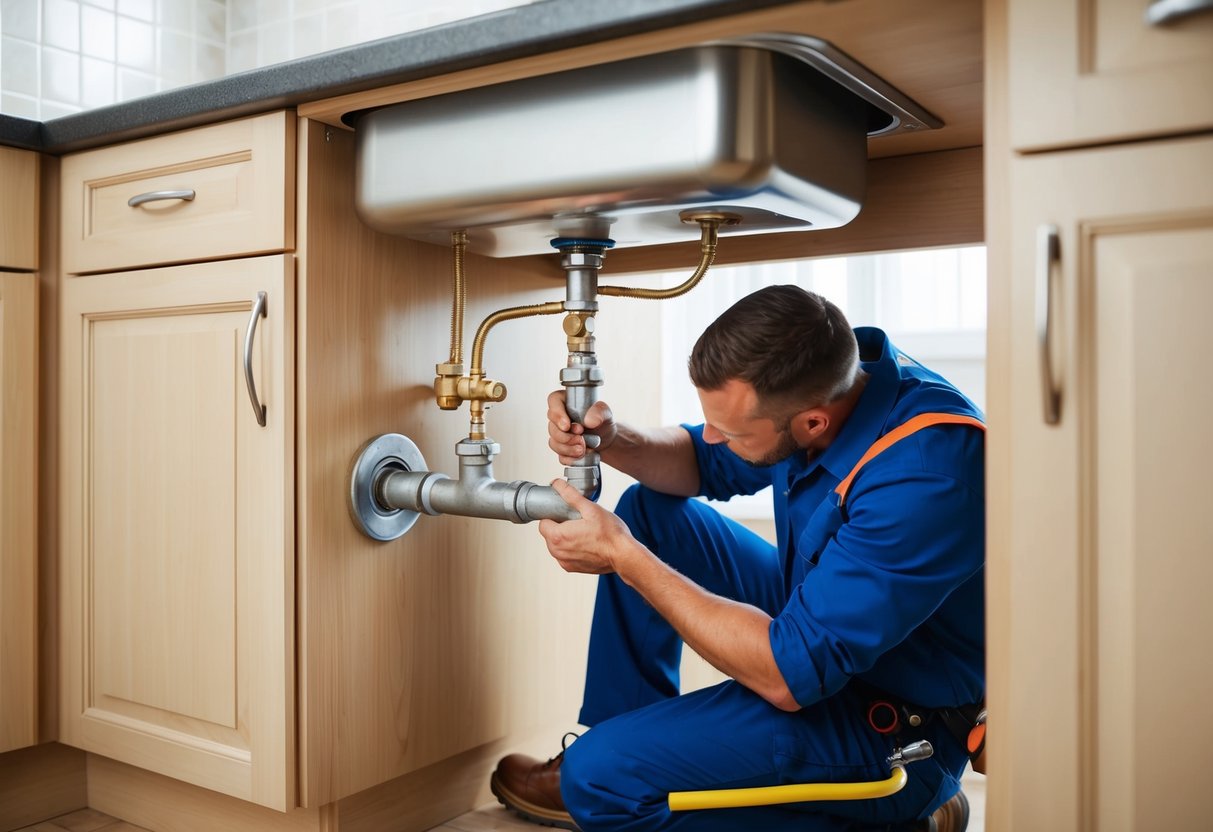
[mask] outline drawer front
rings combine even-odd
[[[1213,10],[1152,24],[1145,13],[1183,4],[1124,0],[1013,0],[1009,4],[1008,26],[1010,57],[1011,142],[1015,150],[1032,151],[1162,137],[1213,129],[1213,96],[1209,91],[1209,80],[1213,75]]]
[[[295,120],[293,112],[278,112],[66,156],[62,164],[63,244],[64,271],[75,274],[285,251],[294,248],[294,150]]]

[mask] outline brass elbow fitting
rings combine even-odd
[[[568,352],[594,352],[594,345],[595,313],[591,311],[571,311],[563,320],[562,327],[567,337]]]
[[[464,400],[475,401],[500,402],[504,400],[507,394],[506,386],[501,382],[479,376],[474,377],[464,376],[458,380],[457,391],[459,396]]]

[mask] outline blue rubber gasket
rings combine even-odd
[[[609,249],[615,246],[615,241],[610,239],[577,238],[571,237],[559,237],[551,240],[550,245],[557,250],[575,247],[594,247],[598,248]]]

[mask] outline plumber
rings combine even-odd
[[[703,425],[641,430],[617,420],[603,401],[584,417],[585,430],[598,435],[601,460],[638,480],[611,514],[559,480],[554,485],[582,519],[538,526],[551,554],[566,571],[600,575],[580,722],[591,729],[547,763],[515,754],[501,760],[490,785],[504,805],[543,825],[585,830],[829,830],[858,829],[963,830],[969,809],[958,782],[969,756],[962,736],[953,729],[959,714],[971,721],[984,692],[984,430],[979,409],[941,377],[898,351],[880,329],[851,328],[835,304],[792,285],[757,290],[724,312],[699,338],[688,364],[705,416]],[[678,791],[882,779],[895,746],[925,738],[935,747],[932,758],[914,763],[905,788],[884,798],[671,812],[666,797]],[[693,497],[724,500],[772,485],[778,546],[767,542]],[[583,427],[570,423],[560,390],[549,397],[549,445],[567,465],[585,454]],[[730,679],[718,685],[680,696],[678,667],[684,641]]]

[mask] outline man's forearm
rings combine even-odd
[[[800,708],[791,693],[774,659],[769,636],[770,616],[758,608],[712,594],[670,567],[633,539],[627,543],[627,551],[620,551],[615,561],[617,574],[626,583],[638,591],[675,629],[687,644],[712,665],[782,710],[795,711]]]
[[[614,442],[600,454],[603,462],[632,477],[653,490],[676,496],[695,496],[699,490],[699,474],[693,443],[687,431],[680,427],[673,427],[642,430],[618,423]]]

